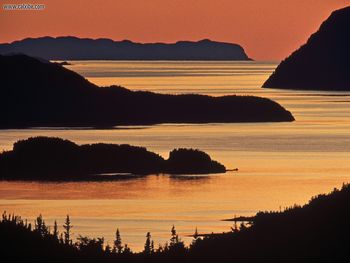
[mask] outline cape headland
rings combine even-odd
[[[46,62],[24,55],[0,56],[0,71],[2,75],[0,90],[2,101],[0,105],[0,128],[57,127],[113,127],[119,125],[148,125],[164,123],[222,123],[245,122],[282,122],[294,120],[292,114],[277,103],[269,99],[251,96],[233,96],[213,97],[193,94],[185,95],[168,95],[139,91],[131,91],[119,86],[99,87],[91,83],[78,74],[55,63]]]
[[[263,85],[264,88],[292,89],[303,90],[349,91],[350,91],[350,26],[350,7],[347,7],[333,12],[329,18],[322,24],[318,31],[309,38],[306,44],[302,46],[279,64],[275,71],[267,80]]]

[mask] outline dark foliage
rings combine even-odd
[[[0,242],[2,259],[9,262],[21,262],[25,261],[44,262],[70,262],[79,261],[81,258],[79,251],[73,246],[64,244],[58,237],[50,233],[41,216],[38,217],[35,228],[33,230],[31,225],[17,216],[6,215],[5,212],[0,223],[0,229],[1,237]]]
[[[310,37],[306,44],[293,53],[281,63],[267,81],[262,86],[266,88],[294,89],[317,90],[350,90],[350,26],[350,6],[333,12],[329,18],[322,24],[319,30]]]
[[[215,161],[211,160],[210,156],[204,152],[198,150],[190,149],[176,149],[171,151],[169,155],[169,159],[167,161],[167,172],[174,174],[178,174],[185,173],[189,171],[193,171],[193,173],[205,173],[219,171],[226,171],[225,167],[221,164]]]
[[[210,237],[198,242],[192,252],[199,257],[205,251],[216,251],[212,253],[206,253],[206,258],[214,260],[220,255],[224,262],[230,262],[233,257],[238,262],[349,262],[350,256],[348,248],[350,243],[350,228],[349,224],[350,216],[350,187],[346,184],[341,191],[335,189],[330,195],[320,195],[314,198],[306,206],[296,206],[289,208],[282,212],[260,212],[253,218],[252,226],[231,234],[218,235]]]
[[[180,149],[172,151],[168,160],[163,159],[161,156],[149,151],[145,148],[127,145],[106,144],[98,143],[99,144],[78,145],[70,141],[58,138],[42,137],[35,137],[24,140],[21,140],[15,143],[12,151],[4,152],[0,154],[0,178],[5,179],[15,179],[74,180],[113,179],[113,176],[103,176],[98,174],[117,173],[130,173],[143,175],[153,173],[180,173],[184,174],[203,173],[218,173],[226,171],[226,167],[213,160],[207,154],[199,150],[187,149]]]
[[[15,53],[13,52],[22,53],[36,57],[41,57],[50,60],[250,60],[241,46],[235,44],[211,41],[206,39],[197,42],[185,41],[180,41],[174,44],[156,43],[135,43],[127,40],[121,41],[114,41],[110,39],[83,39],[75,37],[43,37],[39,38],[29,38],[7,44],[0,44],[0,54]]]
[[[0,56],[0,69],[1,75],[0,96],[2,100],[0,107],[0,128],[53,127],[112,127],[116,125],[136,125],[166,123],[204,123],[213,122],[217,123],[244,122],[294,121],[292,114],[275,102],[265,98],[246,96],[235,96],[213,97],[201,95],[165,95],[148,92],[135,92],[116,86],[101,88],[89,82],[79,75],[55,63],[42,62],[37,59],[22,55]]]
[[[0,224],[0,230],[2,254],[2,258],[11,258],[11,262],[18,262],[22,260],[40,262],[171,262],[303,262],[349,262],[350,258],[349,248],[350,240],[350,205],[350,186],[345,184],[341,190],[334,190],[331,194],[314,197],[306,206],[296,206],[289,208],[282,212],[260,212],[253,218],[251,226],[246,227],[243,223],[240,228],[233,228],[232,232],[221,234],[211,234],[201,238],[196,229],[193,242],[189,247],[185,247],[177,234],[174,225],[171,231],[169,243],[154,250],[151,234],[147,232],[144,252],[134,253],[126,245],[122,245],[120,235],[116,242],[121,249],[117,251],[104,245],[104,238],[93,239],[86,237],[79,237],[76,243],[65,241],[49,230],[41,216],[37,218],[34,229],[26,222],[14,215],[10,216],[4,214]]]

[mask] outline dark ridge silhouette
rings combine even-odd
[[[17,216],[4,213],[0,223],[2,258],[11,258],[11,262],[21,262],[25,261],[44,262],[162,262],[247,262],[251,263],[266,262],[308,263],[313,262],[349,262],[350,228],[349,224],[350,216],[350,186],[345,184],[341,190],[336,189],[328,195],[320,195],[311,199],[309,203],[303,206],[294,206],[279,212],[259,212],[252,221],[251,225],[241,224],[239,228],[236,223],[230,233],[202,235],[195,229],[192,243],[186,248],[173,225],[169,234],[169,242],[156,248],[149,231],[145,236],[144,250],[138,253],[132,252],[128,245],[123,243],[121,235],[117,228],[114,246],[104,245],[104,238],[91,238],[79,236],[77,242],[73,242],[71,235],[72,224],[68,215],[66,219],[61,233],[55,221],[53,228],[48,227],[42,216],[37,217],[34,226]]]
[[[14,145],[12,151],[7,151],[0,154],[0,178],[9,180],[18,179],[67,180],[85,180],[103,178],[114,179],[109,175],[102,176],[106,174],[129,173],[143,175],[154,173],[187,174],[199,174],[222,173],[226,172],[226,167],[215,161],[211,160],[210,156],[203,152],[198,150],[188,149],[177,149],[172,151],[168,160],[163,159],[162,157],[152,152],[148,152],[146,148],[127,145],[105,144],[100,143],[96,144],[78,145],[70,141],[59,138],[43,137],[36,137],[18,141]],[[118,174],[114,176],[118,179]]]
[[[28,38],[10,43],[0,44],[0,54],[17,53],[23,53],[35,57],[41,57],[50,60],[251,60],[246,54],[243,48],[237,44],[217,42],[206,39],[197,42],[187,41],[180,41],[172,44],[158,43],[135,43],[129,40],[119,41],[114,41],[110,39],[91,39],[68,36],[54,38],[52,37]]]
[[[346,91],[350,90],[350,26],[350,7],[347,7],[333,12],[329,18],[322,24],[318,31],[311,36],[305,44],[279,64],[275,71],[263,85],[264,88],[292,89],[311,90],[333,90]]]
[[[214,122],[218,123],[237,122],[260,122],[293,121],[294,119],[291,113],[275,102],[265,98],[246,96],[234,96],[214,97],[199,95],[163,95],[155,93],[138,91],[134,92],[118,86],[101,88],[91,83],[78,74],[54,63],[45,63],[25,55],[0,56],[0,68],[1,76],[0,95],[2,102],[0,106],[0,128],[55,127],[112,127],[116,125],[144,125],[164,123],[205,123]]]

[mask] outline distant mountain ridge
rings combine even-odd
[[[43,58],[49,60],[251,60],[240,45],[231,43],[218,42],[205,39],[196,42],[190,41],[179,41],[175,43],[168,44],[164,43],[136,43],[129,40],[118,41],[102,38],[98,39],[80,38],[69,36],[63,37],[50,37],[28,38],[10,43],[6,43],[0,44],[0,54],[7,54],[22,53],[30,56]]]
[[[328,19],[320,26],[319,30],[308,39],[307,43],[294,52],[278,65],[275,71],[262,86],[265,88],[293,89],[310,90],[327,90],[350,91],[350,6],[342,9],[334,11]]]

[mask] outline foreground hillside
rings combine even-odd
[[[340,190],[334,190],[331,194],[325,195],[320,195],[311,199],[309,203],[303,206],[296,206],[289,208],[282,212],[260,212],[253,218],[251,227],[242,229],[234,234],[229,234],[214,236],[198,243],[195,249],[192,250],[192,254],[196,257],[204,259],[203,254],[206,258],[214,260],[219,257],[224,262],[230,262],[234,261],[239,262],[348,262],[350,258],[348,251],[348,246],[350,243],[350,227],[348,223],[350,219],[350,187],[347,185]],[[214,252],[203,252],[205,251],[216,251]]]
[[[242,122],[270,122],[293,121],[294,119],[291,113],[275,102],[268,99],[248,96],[235,96],[213,97],[198,95],[164,95],[148,92],[134,92],[118,86],[101,88],[89,82],[79,75],[57,64],[45,62],[23,55],[15,55],[11,56],[0,56],[0,71],[2,77],[0,81],[0,96],[2,100],[0,107],[0,128],[53,127],[58,126],[83,127],[111,127],[117,125],[135,125],[169,123],[207,123],[212,122],[219,123]]]
[[[0,44],[0,54],[19,53],[23,53],[31,56],[44,58],[48,60],[250,60],[241,46],[236,44],[212,41],[207,39],[195,42],[189,41],[180,41],[172,44],[160,43],[136,43],[128,40],[120,41],[114,41],[110,39],[94,39],[71,37],[42,37],[40,38],[29,38],[6,44]]]
[[[322,24],[318,31],[310,37],[307,43],[293,53],[278,65],[275,71],[263,85],[266,88],[290,89],[311,90],[329,90],[350,91],[350,23],[350,6],[333,12],[329,18]]]
[[[204,262],[349,262],[350,224],[350,186],[346,185],[340,190],[335,190],[327,195],[320,195],[314,198],[306,205],[291,207],[282,212],[260,212],[253,218],[250,226],[233,227],[231,232],[223,234],[216,234],[206,235],[204,239],[199,238],[197,231],[191,245],[186,248],[176,232],[175,227],[171,228],[169,243],[158,248],[152,245],[151,234],[147,232],[144,251],[139,253],[133,253],[128,246],[123,244],[119,231],[117,231],[115,243],[105,247],[103,238],[92,239],[81,236],[75,244],[71,239],[71,223],[68,216],[64,226],[64,230],[61,234],[54,225],[51,231],[39,215],[34,227],[18,217],[4,215],[0,223],[0,228],[2,256],[12,258],[11,262],[18,262],[22,260],[48,262]]]

